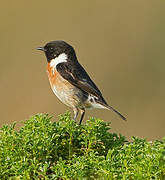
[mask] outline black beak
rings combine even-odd
[[[40,50],[45,52],[46,51],[44,47],[39,47],[35,49]]]

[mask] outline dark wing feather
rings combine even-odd
[[[58,64],[56,68],[57,70],[63,78],[70,82],[71,84],[84,91],[88,93],[97,97],[98,98],[96,101],[96,102],[101,104],[109,109],[114,111],[116,113],[124,120],[126,120],[126,118],[120,113],[112,107],[107,104],[98,88],[97,87],[94,83],[90,78],[82,66],[77,62],[75,64],[63,63]]]
[[[71,84],[84,91],[88,93],[97,97],[100,102],[106,105],[108,105],[102,96],[102,95],[100,91],[94,83],[90,78],[89,76],[84,69],[78,62],[75,62],[71,64],[69,63],[62,63],[58,64],[56,68],[57,70],[64,79],[68,80]]]

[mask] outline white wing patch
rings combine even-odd
[[[106,107],[96,102],[96,101],[98,98],[94,96],[90,95],[89,94],[87,101],[90,105],[91,103],[91,108],[97,108],[102,109],[106,109]]]
[[[60,63],[67,62],[67,58],[68,58],[66,54],[64,53],[61,54],[57,57],[51,60],[50,65],[52,67],[54,68],[52,69],[56,69],[56,66]]]

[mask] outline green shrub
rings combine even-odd
[[[0,135],[0,179],[124,179],[138,180],[151,179],[163,179],[165,176],[165,139],[148,143],[146,140],[133,137],[132,142],[127,142],[124,136],[109,132],[110,128],[108,123],[96,118],[91,118],[84,124],[79,126],[72,120],[69,113],[66,113],[60,116],[60,120],[57,122],[51,122],[52,117],[46,114],[38,114],[32,117],[24,123],[24,126],[18,131],[15,130],[15,124],[10,126],[5,125],[1,128]]]

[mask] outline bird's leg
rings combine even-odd
[[[73,119],[76,120],[77,116],[78,116],[79,110],[76,108],[73,109],[74,115]]]
[[[80,120],[79,125],[81,125],[81,123],[84,117],[85,113],[85,109],[81,109],[80,112],[81,110],[81,116]]]

